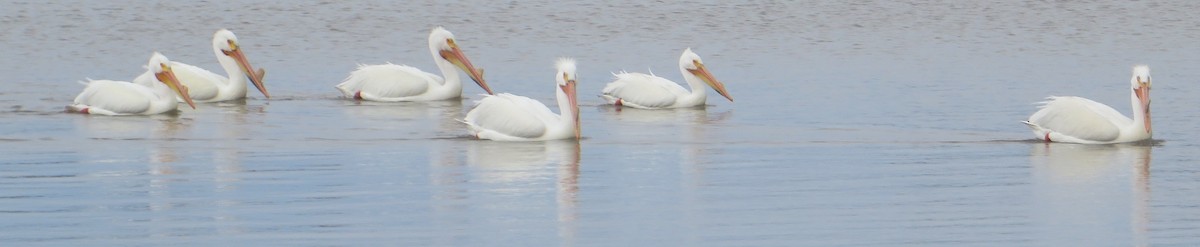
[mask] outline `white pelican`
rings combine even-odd
[[[461,97],[462,91],[462,84],[459,76],[454,67],[461,69],[489,94],[493,94],[483,78],[483,71],[475,69],[456,43],[453,34],[441,27],[436,27],[430,33],[428,43],[436,65],[440,69],[442,76],[435,75],[410,66],[390,64],[376,65],[362,65],[356,70],[351,73],[349,77],[335,87],[347,97],[361,100],[395,102],[400,101],[427,101],[453,99]]]
[[[470,132],[479,138],[501,141],[530,141],[564,139],[573,137],[579,140],[580,136],[579,111],[576,95],[576,68],[574,59],[562,58],[557,61],[556,66],[558,70],[556,77],[557,84],[556,91],[557,102],[561,115],[555,114],[545,105],[535,100],[525,97],[504,93],[496,95],[487,95],[476,103],[476,107],[467,113],[464,122],[468,125]]]
[[[188,94],[188,88],[180,84],[173,71],[169,59],[155,51],[147,64],[148,72],[154,75],[154,82],[148,86],[122,81],[100,80],[92,80],[88,82],[86,87],[75,99],[73,104],[67,107],[69,111],[87,114],[116,115],[152,115],[176,110],[178,103],[176,96],[180,97],[194,109],[194,103]]]
[[[245,98],[247,93],[247,79],[267,98],[271,98],[262,81],[265,72],[261,69],[255,72],[240,48],[236,36],[232,32],[222,28],[214,34],[212,42],[214,52],[218,61],[228,74],[228,78],[198,67],[174,61],[171,65],[182,84],[188,87],[190,96],[197,102],[216,102],[241,99]],[[153,85],[154,74],[147,72],[137,77],[133,82],[144,85]]]
[[[679,64],[682,75],[691,88],[690,92],[678,84],[667,79],[650,74],[621,72],[615,74],[616,80],[606,85],[601,96],[610,104],[645,109],[675,108],[701,106],[706,102],[706,90],[701,87],[701,83],[707,84],[728,100],[733,101],[725,89],[724,84],[716,80],[706,68],[698,55],[687,48],[680,57]]]
[[[1050,96],[1047,101],[1042,102],[1041,109],[1032,115],[1028,120],[1023,122],[1032,129],[1037,138],[1045,141],[1090,144],[1098,144],[1132,142],[1147,140],[1151,138],[1152,134],[1150,115],[1150,100],[1151,78],[1148,66],[1140,65],[1133,68],[1133,75],[1130,82],[1132,91],[1131,98],[1134,120],[1126,117],[1113,108],[1085,98],[1066,96],[1062,97]]]

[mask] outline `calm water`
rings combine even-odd
[[[718,1],[671,4],[637,1],[594,3],[472,1],[412,3],[408,1],[319,2],[274,1],[149,3],[118,1],[6,2],[0,13],[0,189],[0,243],[7,245],[312,245],[691,246],[698,245],[869,246],[924,245],[1063,246],[1200,245],[1200,124],[1200,83],[1200,5],[1193,1],[1083,2],[925,2],[801,3],[768,1],[740,3]],[[463,101],[385,104],[344,101],[332,87],[360,63],[401,62],[432,71],[424,36],[437,24],[452,30],[474,64],[487,69],[492,89],[526,95],[552,104],[552,61],[561,55],[578,58],[584,141],[501,143],[472,140],[458,121],[483,90],[468,84]],[[144,117],[101,117],[62,113],[86,78],[132,80],[153,50],[173,59],[216,70],[209,39],[218,27],[236,31],[251,62],[269,71],[265,81],[275,98],[267,101],[254,91],[246,102],[204,104],[176,115]],[[1048,95],[1083,95],[1129,113],[1127,84],[1132,64],[1151,64],[1155,80],[1154,109],[1155,145],[1070,145],[1037,143],[1019,122],[1035,110],[1033,104]],[[677,55],[691,46],[738,102],[710,96],[708,108],[659,111],[615,110],[594,97],[617,70],[652,71],[677,81]]]

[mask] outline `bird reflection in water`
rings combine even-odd
[[[703,158],[698,156],[713,152],[712,148],[719,146],[713,144],[708,140],[716,140],[720,138],[710,136],[721,133],[709,131],[712,124],[719,124],[733,117],[733,109],[711,112],[709,108],[699,107],[650,110],[633,108],[616,107],[609,105],[602,105],[597,108],[611,122],[626,123],[630,124],[612,125],[605,129],[596,131],[612,131],[612,133],[602,133],[619,137],[613,139],[643,144],[650,141],[645,138],[652,138],[655,142],[672,141],[683,144],[680,150],[680,164],[686,173],[701,174]],[[667,147],[660,145],[660,150]],[[675,138],[673,140],[661,138]]]
[[[704,124],[722,121],[732,116],[732,109],[727,109],[710,113],[708,108],[702,107],[677,108],[652,110],[621,107],[617,107],[610,105],[600,105],[596,109],[611,120],[647,123],[676,123],[682,120],[698,124]]]
[[[576,239],[577,220],[578,216],[577,207],[579,187],[579,183],[581,150],[579,142],[575,141],[562,141],[571,143],[568,146],[569,151],[568,157],[560,162],[556,194],[556,198],[558,209],[559,235],[563,241],[559,246],[573,246]]]
[[[125,169],[104,171],[107,173],[134,177],[138,181],[145,181],[144,192],[150,198],[145,202],[148,211],[163,211],[173,208],[171,193],[171,183],[177,181],[177,176],[181,171],[172,165],[186,158],[179,153],[181,135],[189,130],[193,123],[188,119],[181,119],[178,114],[162,114],[150,116],[117,117],[97,116],[82,117],[76,120],[77,125],[89,139],[84,145],[103,148],[91,149],[101,154],[93,160],[84,160],[83,163],[146,164],[144,167],[111,165],[106,169]],[[120,159],[129,156],[128,160]]]
[[[727,127],[713,126],[723,124],[733,117],[734,109],[719,110],[711,107],[698,107],[649,110],[608,105],[602,105],[596,108],[609,124],[602,129],[594,129],[591,135],[613,136],[607,140],[628,144],[632,147],[654,144],[653,151],[630,149],[621,152],[650,152],[654,153],[642,158],[662,159],[664,163],[678,164],[682,203],[689,205],[701,205],[712,202],[705,202],[701,195],[707,180],[706,170],[720,161],[713,157],[722,155],[729,146],[724,144],[731,139],[724,136],[730,134],[713,130]],[[706,212],[696,207],[685,207],[685,220],[704,220]],[[703,244],[703,236],[693,235],[685,245]],[[680,226],[697,226],[699,222],[680,222]]]
[[[1151,149],[1155,143],[1091,145],[1052,143],[1034,144],[1030,156],[1035,180],[1034,185],[1036,203],[1041,204],[1037,209],[1047,211],[1038,213],[1050,235],[1045,239],[1066,244],[1099,245],[1113,244],[1113,241],[1134,241],[1133,245],[1145,245],[1149,219]],[[1105,234],[1104,230],[1111,230],[1111,220],[1114,215],[1129,215],[1132,238],[1120,238],[1120,232]],[[1131,204],[1120,203],[1124,198],[1131,200]]]
[[[149,201],[149,207],[151,211],[164,211],[173,208],[170,183],[178,178],[172,178],[180,172],[171,166],[182,159],[176,151],[181,149],[174,143],[180,139],[179,134],[190,128],[191,124],[174,116],[154,120],[155,127],[151,137],[151,142],[155,142],[149,150],[149,194],[153,199]]]
[[[213,204],[222,210],[214,210],[212,218],[220,222],[238,222],[244,220],[235,214],[236,210],[229,210],[245,203],[232,198],[231,194],[221,194],[235,192],[243,182],[243,165],[245,157],[255,155],[255,150],[263,150],[255,147],[256,143],[253,127],[258,126],[265,126],[263,117],[266,113],[270,103],[264,101],[262,105],[248,105],[245,98],[236,100],[225,101],[212,104],[208,109],[219,111],[223,118],[216,120],[221,127],[217,128],[217,138],[212,156],[215,172],[212,182],[214,187],[219,194],[214,198]],[[221,223],[217,224],[216,231],[222,234],[237,234],[245,231],[236,224]]]
[[[180,119],[178,114],[158,114],[160,115],[127,117],[89,116],[76,119],[77,124],[92,142],[99,142],[87,144],[97,147],[122,147],[117,150],[148,150],[146,162],[151,164],[148,174],[173,174],[174,170],[170,168],[169,164],[181,160],[180,155],[176,153],[177,147],[174,142],[182,137],[178,135],[191,127],[191,122],[187,119]],[[100,149],[101,152],[109,152],[99,160],[105,160],[120,157],[110,153],[116,151]],[[128,145],[115,145],[107,142],[125,142],[134,141]],[[148,148],[142,149],[135,145],[148,144]]]
[[[1132,226],[1132,232],[1135,236],[1134,240],[1135,245],[1140,246],[1148,246],[1147,238],[1149,230],[1149,223],[1150,219],[1149,204],[1151,199],[1150,192],[1151,192],[1150,181],[1151,147],[1147,145],[1139,149],[1137,157],[1133,167],[1134,172],[1133,181],[1133,195]]]
[[[475,168],[481,183],[496,184],[537,184],[526,182],[545,178],[552,165],[556,165],[558,169],[553,169],[555,176],[558,228],[564,247],[575,243],[579,187],[581,147],[579,141],[572,139],[538,142],[514,142],[470,141],[467,152],[469,164]]]
[[[215,104],[215,108],[222,112],[223,120],[219,123],[223,126],[218,129],[219,133],[217,146],[214,150],[213,161],[218,176],[215,180],[217,189],[224,191],[236,189],[236,184],[241,181],[236,174],[243,172],[242,161],[244,155],[250,155],[252,151],[257,149],[247,147],[253,144],[251,126],[264,126],[261,118],[256,119],[253,117],[265,114],[265,105],[257,105],[253,106],[247,105],[245,99],[236,100],[220,102]]]
[[[361,101],[347,102],[345,107],[340,107],[347,119],[352,121],[356,129],[365,130],[379,130],[390,131],[385,135],[369,131],[358,131],[358,133],[376,137],[381,136],[395,136],[394,131],[400,131],[408,138],[437,138],[447,136],[454,136],[463,133],[463,125],[455,119],[463,119],[462,100],[445,100],[443,101],[413,102],[383,102]]]

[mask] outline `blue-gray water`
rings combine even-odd
[[[0,221],[2,245],[157,245],[642,246],[894,246],[901,245],[1079,246],[1200,245],[1200,124],[1200,83],[1200,6],[1194,1],[1078,2],[776,2],[772,1],[667,3],[638,1],[579,3],[552,1],[493,2],[393,1],[326,2],[304,1],[130,2],[126,1],[5,1],[0,8]],[[463,50],[486,73],[493,90],[530,96],[552,105],[553,59],[564,55],[578,59],[584,140],[577,142],[496,143],[469,139],[460,120],[482,89],[467,84],[463,101],[394,104],[358,103],[340,98],[332,87],[359,64],[402,63],[433,71],[424,36],[437,24],[454,32]],[[246,102],[203,104],[174,116],[104,117],[63,113],[86,78],[128,80],[140,73],[151,51],[160,51],[174,60],[218,70],[209,44],[213,30],[233,29],[251,62],[267,70],[266,83],[275,98],[266,100],[252,89]],[[1128,80],[1132,64],[1150,64],[1154,78],[1153,109],[1156,146],[1039,144],[1019,121],[1035,110],[1033,103],[1049,95],[1078,95],[1106,103],[1128,115]],[[615,110],[594,97],[617,70],[648,71],[679,81],[676,59],[686,46],[694,49],[737,101],[732,103],[711,95],[708,108],[658,111]]]

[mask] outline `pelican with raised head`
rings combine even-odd
[[[482,69],[476,69],[458,46],[452,33],[441,27],[436,27],[430,32],[428,42],[435,63],[441,72],[442,76],[422,71],[411,66],[390,64],[374,65],[362,65],[354,71],[342,82],[334,87],[346,97],[361,100],[390,102],[409,101],[428,101],[454,99],[460,98],[462,93],[462,84],[456,67],[464,72],[490,95],[492,91],[483,79],[483,73]]]
[[[177,110],[178,101],[176,97],[182,98],[188,105],[195,109],[195,104],[188,94],[188,88],[180,83],[173,71],[170,61],[164,56],[156,52],[151,57],[147,66],[148,72],[153,75],[153,82],[149,86],[122,81],[100,80],[90,80],[82,92],[75,98],[73,104],[67,106],[68,111],[89,114],[112,115],[153,115]]]
[[[579,110],[576,94],[576,67],[574,59],[562,58],[557,61],[556,66],[558,71],[555,76],[556,82],[555,93],[560,114],[555,114],[543,103],[526,97],[503,93],[496,95],[487,95],[476,103],[475,107],[468,112],[463,122],[467,124],[470,132],[480,139],[484,139],[500,141],[535,141],[573,138],[577,139],[581,137],[579,117]]]
[[[684,51],[679,60],[679,66],[684,79],[691,88],[690,92],[678,84],[667,79],[650,74],[621,72],[615,74],[616,80],[606,85],[601,96],[609,104],[644,109],[657,109],[701,106],[705,104],[707,94],[702,85],[707,85],[732,102],[733,100],[726,90],[724,84],[714,78],[704,65],[699,56],[689,48]]]
[[[1100,144],[1134,142],[1142,141],[1151,139],[1152,133],[1150,114],[1150,98],[1151,80],[1149,66],[1139,65],[1133,68],[1133,75],[1130,80],[1131,90],[1131,103],[1133,110],[1133,120],[1123,115],[1111,107],[1085,98],[1069,96],[1051,96],[1045,101],[1041,103],[1040,109],[1022,123],[1030,127],[1037,138],[1049,142],[1060,142],[1090,144]]]
[[[247,81],[255,86],[266,98],[271,98],[263,82],[264,70],[260,69],[256,71],[246,58],[233,32],[222,28],[214,33],[212,42],[214,53],[219,63],[227,73],[228,78],[195,66],[173,61],[172,66],[181,83],[189,88],[189,94],[192,99],[198,102],[215,102],[244,99],[248,91]],[[154,74],[147,72],[137,77],[133,82],[144,85],[151,85],[155,78]]]

